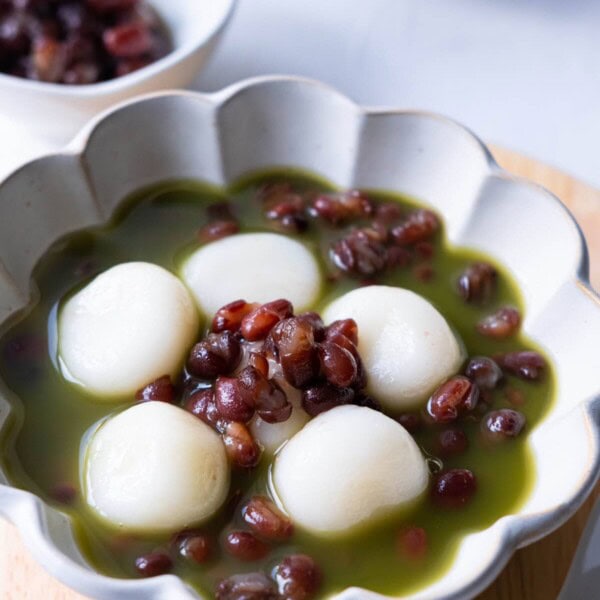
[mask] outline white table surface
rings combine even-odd
[[[542,160],[600,188],[600,153],[596,147],[600,136],[600,0],[239,0],[238,9],[216,54],[193,88],[210,92],[244,77],[265,74],[298,74],[326,81],[363,104],[422,108],[440,112],[463,122],[486,140],[494,142]],[[0,177],[24,160],[50,149],[43,141],[33,139],[0,115]]]

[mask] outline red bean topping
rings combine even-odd
[[[77,488],[73,484],[67,483],[59,483],[52,488],[49,493],[50,497],[54,500],[62,504],[67,505],[71,505],[75,500],[77,496]]]
[[[219,375],[223,375],[232,372],[237,366],[242,356],[240,342],[230,331],[223,331],[220,333],[209,333],[206,338],[193,347],[188,358],[187,364],[187,368],[191,375],[203,379],[214,379]]]
[[[441,507],[448,508],[460,508],[468,504],[476,492],[477,486],[477,482],[475,476],[470,470],[464,469],[453,469],[440,473],[436,479],[432,488],[432,498],[435,504]]]
[[[504,339],[512,336],[518,332],[521,320],[519,311],[513,308],[506,307],[500,309],[493,314],[486,317],[477,324],[477,331],[484,336],[496,339]]]
[[[356,361],[351,353],[347,350],[332,342],[326,341],[319,345],[319,356],[321,364],[321,370],[326,379],[332,384],[339,387],[350,387],[355,382],[358,373]]]
[[[219,412],[215,401],[213,388],[197,391],[190,396],[186,402],[185,409],[221,433],[228,424]]]
[[[313,330],[313,336],[316,342],[321,342],[325,337],[325,333],[326,329],[324,324],[320,316],[315,312],[306,312],[296,316],[297,318],[307,322],[309,324],[310,324]]]
[[[434,391],[427,404],[427,411],[436,422],[448,422],[456,420],[460,414],[471,410],[476,406],[479,395],[479,387],[464,376],[455,376],[444,383]]]
[[[18,55],[27,52],[30,42],[30,37],[26,20],[23,14],[15,13],[7,16],[0,22],[0,50],[8,54]]]
[[[160,552],[152,552],[136,558],[135,563],[135,567],[139,574],[145,577],[152,577],[164,574],[170,571],[173,565],[171,560],[167,554]]]
[[[238,223],[233,220],[221,220],[212,222],[205,225],[199,230],[198,235],[201,242],[205,243],[220,239],[238,233],[240,228]]]
[[[234,575],[220,582],[216,589],[215,594],[216,600],[280,600],[274,582],[261,572]]]
[[[275,504],[268,498],[264,496],[253,496],[242,511],[243,519],[253,532],[262,538],[272,541],[284,541],[288,539],[293,535],[294,529],[291,520],[279,510]]]
[[[411,434],[416,432],[420,430],[422,426],[422,421],[421,417],[419,413],[403,413],[396,416],[395,420],[405,428]]]
[[[206,563],[210,560],[212,553],[212,541],[209,536],[198,530],[184,530],[175,536],[173,544],[180,555],[190,561],[200,564]]]
[[[387,224],[397,221],[402,218],[402,209],[399,203],[393,201],[391,202],[386,202],[378,204],[375,209],[375,220]]]
[[[379,235],[374,230],[364,229],[359,229],[352,231],[332,245],[330,249],[330,256],[333,263],[342,271],[354,277],[372,277],[385,269],[387,264],[387,254],[385,246],[379,240]]]
[[[482,420],[482,430],[486,438],[491,441],[500,441],[517,437],[520,433],[525,425],[526,419],[522,413],[512,409],[505,408],[488,413]]]
[[[434,254],[434,247],[432,243],[428,242],[420,242],[415,244],[414,248],[417,255],[424,260],[428,260],[432,258]]]
[[[62,45],[56,40],[50,37],[41,37],[34,40],[32,54],[31,64],[32,70],[29,78],[41,81],[55,83],[60,82],[65,69],[65,55]]]
[[[438,434],[435,446],[435,453],[444,458],[455,456],[464,453],[468,448],[468,439],[464,432],[460,429],[454,427],[443,430]]]
[[[161,401],[171,403],[175,402],[175,389],[169,376],[165,375],[150,383],[143,388],[137,391],[135,396],[136,400],[143,401]]]
[[[390,269],[407,267],[412,262],[413,256],[409,250],[400,246],[392,246],[386,249],[386,268]]]
[[[306,321],[296,317],[283,319],[272,331],[272,338],[285,379],[293,386],[297,388],[306,387],[318,377],[320,368],[318,351],[314,338],[314,333],[312,325]]]
[[[423,283],[429,283],[435,276],[435,271],[431,265],[427,264],[418,264],[413,269],[413,274],[415,278],[419,281]]]
[[[391,234],[393,240],[397,245],[404,246],[411,245],[428,240],[436,233],[440,226],[438,218],[432,211],[421,209],[409,214],[405,221],[392,229]]]
[[[502,371],[495,361],[487,357],[473,357],[469,361],[465,370],[465,375],[475,383],[482,390],[491,390],[495,388],[501,380],[503,376]]]
[[[239,374],[239,380],[241,388],[246,397],[246,401],[254,406],[259,416],[264,420],[270,423],[282,422],[286,420],[290,417],[292,410],[292,406],[288,401],[286,395],[276,382],[268,379],[256,369],[252,366],[248,366]]]
[[[286,556],[274,570],[274,577],[277,582],[279,592],[284,599],[289,600],[308,600],[315,596],[321,584],[322,579],[322,575],[321,571],[313,559],[307,555],[299,554]]]
[[[314,417],[321,413],[341,405],[352,403],[356,394],[352,388],[339,388],[330,384],[323,384],[304,390],[302,397],[302,407],[309,415]]]
[[[112,56],[120,58],[127,58],[136,57],[148,53],[152,47],[153,43],[149,29],[143,24],[138,22],[115,26],[115,27],[105,30],[103,37],[103,41],[105,48]]]
[[[255,561],[265,557],[270,552],[270,547],[264,542],[260,540],[250,532],[242,531],[233,531],[228,534],[225,539],[224,544],[225,549],[233,556],[243,561]]]
[[[218,412],[226,419],[239,422],[246,423],[254,416],[255,409],[251,398],[246,394],[238,379],[221,376],[217,378],[215,385],[215,401]]]
[[[482,304],[488,302],[495,293],[497,284],[497,271],[491,264],[479,262],[471,265],[460,275],[458,282],[458,291],[461,297],[467,302],[478,303]]]
[[[226,201],[219,201],[211,204],[206,207],[206,212],[207,216],[210,221],[236,221],[232,205]]]
[[[226,331],[236,332],[240,329],[243,318],[258,307],[258,305],[248,303],[244,300],[237,300],[220,308],[216,313],[212,323],[212,331],[216,333]]]
[[[418,561],[422,560],[426,557],[428,548],[428,540],[426,532],[423,528],[414,526],[406,526],[399,531],[396,540],[396,545],[398,553],[402,558],[413,561]]]
[[[353,219],[365,218],[372,214],[373,210],[373,206],[370,200],[362,193],[356,190],[349,191],[337,194],[323,194],[316,197],[311,206],[310,213],[321,218],[334,225],[338,225],[345,221]]]
[[[502,369],[510,374],[526,380],[539,380],[543,375],[546,368],[546,363],[544,358],[538,353],[534,351],[516,351],[493,357]]]
[[[266,358],[263,353],[257,352],[250,352],[248,359],[248,365],[253,367],[265,377],[268,377],[269,371],[269,364]]]
[[[326,329],[326,339],[335,341],[335,337],[339,334],[344,336],[350,340],[354,345],[358,344],[358,327],[356,322],[352,319],[344,319],[342,320],[337,320],[330,324]]]
[[[235,422],[230,422],[225,426],[225,430],[223,434],[223,440],[228,455],[233,464],[242,468],[251,468],[257,465],[260,459],[261,452],[260,448],[256,443],[247,427],[243,423]]]
[[[289,301],[281,299],[264,304],[251,312],[243,318],[241,326],[241,334],[249,341],[255,341],[264,339],[275,325],[280,321],[289,317],[293,314],[293,307]]]

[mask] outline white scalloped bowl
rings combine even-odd
[[[589,287],[586,249],[577,226],[562,204],[544,189],[509,175],[497,166],[483,144],[467,130],[446,118],[420,112],[365,110],[322,84],[293,78],[263,78],[246,81],[210,95],[179,92],[154,95],[120,107],[96,120],[63,152],[34,161],[11,175],[0,187],[0,324],[31,301],[31,270],[50,245],[63,234],[106,222],[122,199],[138,188],[170,179],[193,178],[223,185],[250,171],[281,165],[294,166],[320,174],[340,186],[396,190],[422,200],[443,215],[450,242],[483,250],[509,268],[523,293],[527,310],[523,330],[549,353],[556,369],[557,393],[551,411],[529,438],[538,474],[532,492],[518,513],[502,517],[489,528],[465,537],[451,567],[440,579],[411,596],[411,600],[430,598],[464,598],[474,595],[490,583],[517,548],[551,532],[576,511],[596,480],[599,465],[600,383],[600,303]],[[16,524],[32,553],[54,576],[86,595],[101,598],[191,598],[195,593],[172,574],[144,580],[122,580],[99,575],[86,565],[74,542],[69,518],[28,492],[11,487],[0,470],[0,513]],[[340,594],[342,598],[382,598],[377,594],[351,587]],[[5,424],[10,408],[6,387],[0,387],[0,420]]]

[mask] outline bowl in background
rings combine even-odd
[[[185,87],[191,83],[213,51],[227,22],[232,14],[235,6],[235,0],[147,0],[156,10],[165,24],[172,38],[173,50],[163,58],[133,73],[107,81],[88,85],[68,85],[34,81],[0,73],[0,113],[55,145],[65,145],[92,117],[113,105],[138,95],[165,89]]]
[[[541,347],[553,361],[556,377],[556,398],[544,421],[528,436],[537,474],[531,493],[519,510],[464,538],[450,568],[439,579],[406,598],[411,600],[468,598],[487,587],[516,549],[552,531],[575,512],[595,483],[600,463],[600,354],[597,350],[600,330],[600,300],[589,286],[586,248],[576,223],[561,203],[543,188],[509,175],[498,167],[483,144],[465,128],[438,115],[412,111],[366,110],[323,84],[296,78],[259,78],[242,82],[212,95],[187,92],[160,93],[122,105],[96,119],[62,152],[33,161],[9,176],[0,186],[0,326],[30,302],[32,296],[31,275],[37,261],[54,241],[69,232],[107,222],[124,198],[136,189],[170,179],[198,179],[222,186],[251,171],[287,165],[315,172],[341,187],[393,190],[420,200],[442,214],[450,243],[479,249],[495,258],[511,271],[523,295],[525,307],[524,332]],[[16,524],[35,558],[56,577],[85,595],[101,598],[194,598],[196,594],[173,574],[138,581],[106,577],[91,570],[77,548],[68,516],[49,506],[33,494],[13,487],[0,467],[0,513]],[[0,429],[11,419],[11,392],[0,382]],[[346,600],[383,598],[371,591],[349,588],[337,596]]]

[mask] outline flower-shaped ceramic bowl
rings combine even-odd
[[[529,436],[538,475],[530,496],[517,513],[503,517],[487,529],[465,537],[450,569],[439,579],[409,598],[467,598],[487,586],[517,548],[545,535],[565,521],[583,501],[597,477],[600,453],[600,352],[600,303],[588,285],[586,249],[577,225],[559,201],[543,189],[500,170],[478,138],[456,123],[430,113],[364,109],[322,84],[293,78],[265,78],[246,81],[212,95],[178,92],[150,96],[119,107],[88,126],[64,152],[36,160],[14,173],[0,186],[0,324],[31,301],[31,271],[51,243],[68,232],[106,222],[124,197],[138,188],[169,179],[194,178],[222,185],[256,169],[284,165],[315,171],[340,186],[396,190],[425,201],[443,215],[450,242],[484,250],[508,267],[518,282],[526,304],[525,332],[545,349],[555,363],[558,395],[548,416]],[[69,519],[28,492],[12,487],[0,470],[0,513],[16,524],[37,560],[60,580],[88,596],[103,598],[193,598],[195,593],[173,574],[144,580],[121,580],[99,575],[87,566],[74,542]],[[5,423],[11,411],[9,390],[0,388],[0,423]],[[350,588],[340,595],[344,598],[376,598],[377,594]]]
[[[28,128],[37,136],[41,136],[55,144],[63,144],[70,140],[93,116],[115,104],[145,93],[189,85],[209,58],[235,6],[235,0],[149,0],[164,22],[171,35],[174,49],[163,58],[133,73],[108,81],[87,85],[69,85],[40,82],[20,78],[0,73],[0,113]]]

